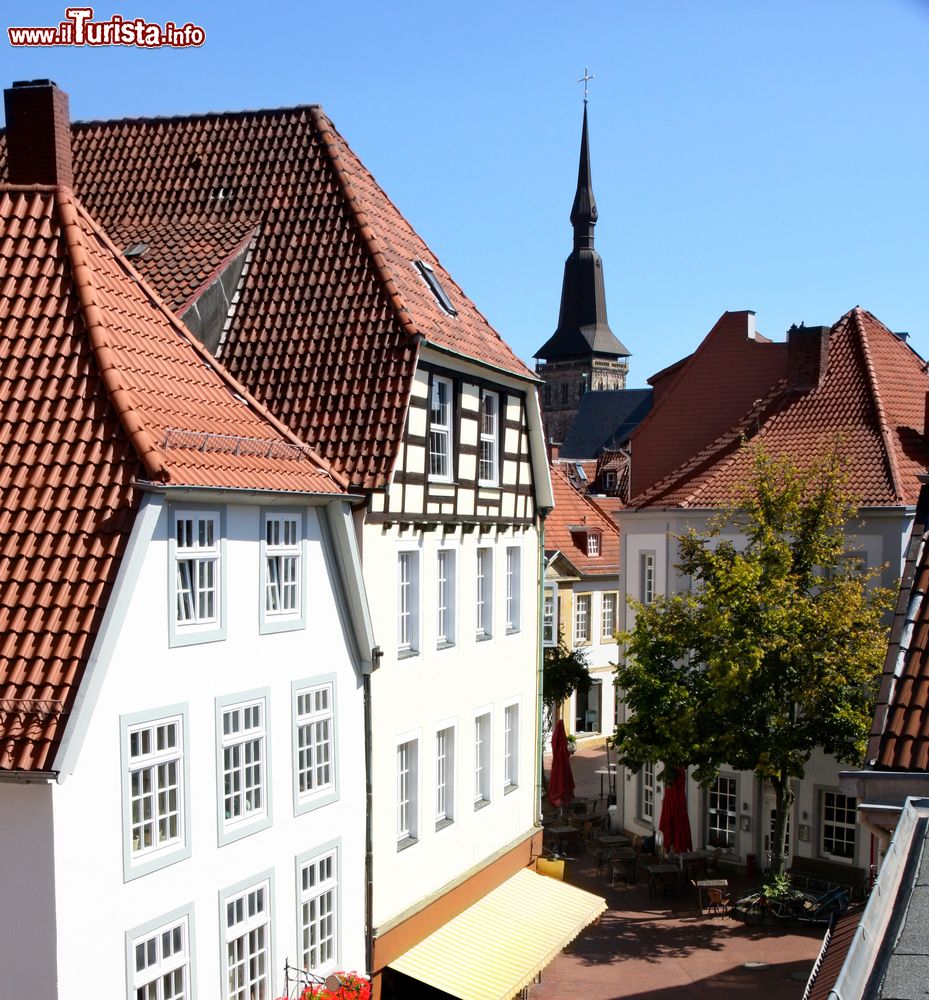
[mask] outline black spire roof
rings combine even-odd
[[[601,258],[594,248],[594,230],[598,216],[591,180],[587,110],[585,100],[577,188],[570,217],[574,232],[574,247],[565,264],[558,328],[554,334],[533,356],[539,359],[553,360],[588,356],[592,354],[605,355],[615,358],[629,356],[630,352],[613,334],[608,324]]]

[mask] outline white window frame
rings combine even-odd
[[[616,470],[605,470],[603,476],[603,486],[605,491],[615,490],[618,482],[618,476]]]
[[[268,1000],[275,995],[273,983],[273,934],[274,899],[273,894],[273,873],[269,870],[220,892],[220,911],[221,969],[224,1000],[250,1000],[254,997],[263,997]],[[232,950],[235,945],[241,948],[240,959],[235,963],[245,971],[246,981],[234,985],[230,982]],[[252,979],[252,969],[263,961],[263,967]],[[256,990],[263,981],[264,988]]]
[[[478,477],[479,486],[495,487],[499,485],[499,459],[500,397],[498,393],[481,389],[478,417],[479,428]],[[484,405],[488,404],[487,413]]]
[[[122,780],[123,826],[123,881],[129,881],[189,857],[191,853],[190,828],[190,787],[188,709],[186,703],[120,717],[120,745]],[[163,837],[160,842],[143,847],[140,833],[137,847],[135,831],[146,810],[149,814],[156,841],[159,823],[172,812],[176,812],[177,835]],[[176,747],[157,748],[157,729],[165,726],[176,726],[179,734]],[[134,805],[139,799],[133,786],[135,775],[143,783],[148,772],[148,808],[140,801],[141,816]],[[151,741],[149,751],[133,753],[133,743],[138,744],[137,734],[148,733]],[[173,803],[167,802],[168,810],[161,809],[173,787],[174,791]],[[173,782],[167,770],[173,764],[176,771]]]
[[[556,586],[545,584],[543,594],[543,620],[542,624],[543,640],[543,647],[556,647],[558,642],[558,594]],[[549,608],[549,598],[551,603]]]
[[[420,739],[418,734],[409,734],[398,739],[396,745],[396,789],[397,851],[401,851],[419,842],[419,791]]]
[[[399,658],[416,655],[420,648],[419,624],[420,618],[420,552],[414,549],[403,549],[397,552],[397,588],[396,592],[397,608],[397,649]]]
[[[655,766],[654,762],[648,761],[643,764],[639,774],[639,795],[638,799],[639,809],[639,817],[641,821],[654,825],[655,817],[655,806],[656,784]]]
[[[271,776],[270,690],[264,689],[216,698],[216,765],[218,842],[220,846],[267,828],[272,825]],[[227,774],[238,779],[230,797],[239,801],[240,815],[227,815]],[[260,803],[257,807],[248,803],[250,792]],[[238,730],[231,729],[233,722],[239,725]],[[227,717],[231,725],[227,733]],[[229,757],[238,758],[230,764]],[[256,768],[258,781],[254,782]]]
[[[508,794],[519,786],[519,771],[520,759],[519,750],[520,728],[520,705],[518,700],[505,704],[503,708],[503,784],[504,794]]]
[[[175,646],[221,640],[226,637],[225,618],[225,510],[215,508],[169,507],[169,645]]]
[[[453,482],[454,457],[453,440],[454,418],[454,384],[451,379],[432,374],[430,379],[427,414],[429,430],[427,462],[430,481],[443,482]],[[445,391],[445,402],[441,400],[441,386]]]
[[[275,509],[261,511],[261,542],[260,551],[262,590],[260,600],[260,632],[263,634],[304,628],[306,623],[305,564],[305,512]]]
[[[476,586],[475,599],[476,621],[476,635],[479,640],[492,638],[493,632],[493,577],[494,551],[492,547],[481,545],[476,550]]]
[[[601,640],[605,642],[612,642],[617,626],[618,594],[614,592],[603,592],[601,599]]]
[[[707,846],[712,849],[719,847],[728,852],[735,851],[738,834],[738,781],[736,776],[729,774],[720,774],[706,792]],[[719,819],[721,816],[726,818],[726,827],[724,831]],[[727,790],[720,788],[722,782],[726,782]],[[728,808],[731,799],[732,808]],[[724,833],[724,837],[719,836]]]
[[[574,645],[590,644],[592,635],[592,593],[574,594]]]
[[[822,857],[841,863],[854,864],[857,850],[857,801],[855,797],[847,796],[835,789],[819,789],[819,852]],[[850,846],[850,853],[838,853],[826,844],[831,841],[833,849],[838,842],[837,831],[851,835],[840,838],[842,843]],[[839,814],[851,815],[851,820],[838,818]],[[832,836],[827,837],[827,827],[833,830]]]
[[[437,647],[443,649],[454,645],[456,640],[456,615],[457,551],[453,548],[442,547],[438,550],[436,558],[436,609]]]
[[[639,590],[640,602],[644,605],[651,605],[655,598],[655,553],[651,551],[642,551],[639,555]]]
[[[489,707],[475,713],[473,720],[473,800],[475,812],[490,804],[492,791],[492,712]]]
[[[182,1000],[192,1000],[194,978],[194,908],[192,903],[127,931],[125,936],[126,958],[127,1000],[136,1000],[139,991],[154,984],[156,1000],[178,997]],[[181,972],[182,991],[178,993],[176,980],[170,984],[170,993],[165,988],[164,977],[175,977]],[[171,955],[165,956],[166,947],[171,949]],[[140,959],[145,963],[143,968],[139,968]]]
[[[455,750],[456,728],[454,721],[448,721],[437,725],[434,738],[435,756],[435,831],[443,829],[453,823],[455,818],[456,776],[456,754]]]
[[[591,530],[587,532],[587,557],[600,557],[602,546],[601,532],[597,531]]]
[[[292,742],[293,757],[294,815],[299,815],[339,799],[338,778],[337,730],[337,678],[335,674],[293,681],[291,685],[291,696],[293,727]]]
[[[298,952],[300,967],[321,976],[329,974],[341,965],[341,874],[340,869],[341,839],[334,839],[296,857],[296,924],[298,931]]]
[[[520,631],[521,605],[521,550],[519,546],[506,546],[505,628],[508,635]]]

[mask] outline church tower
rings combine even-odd
[[[548,439],[558,444],[562,442],[575,416],[582,396],[589,390],[616,390],[625,388],[630,352],[613,334],[608,324],[601,257],[594,248],[594,230],[598,215],[592,188],[588,133],[587,100],[585,96],[577,188],[570,216],[574,234],[573,248],[565,263],[558,327],[553,335],[533,356],[537,359],[536,372],[545,380],[542,392],[542,410]]]

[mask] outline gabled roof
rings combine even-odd
[[[617,526],[593,503],[575,490],[557,464],[551,468],[555,506],[545,523],[545,545],[548,550],[558,550],[583,576],[617,576],[619,569],[619,535]],[[594,531],[601,533],[600,556],[587,556],[587,534]]]
[[[50,767],[108,599],[139,501],[138,481],[174,486],[343,494],[344,481],[260,406],[195,342],[132,269],[67,189],[0,188],[0,492],[0,769],[42,770]]]
[[[584,394],[559,452],[560,459],[597,459],[604,449],[618,448],[626,443],[635,429],[648,413],[652,403],[652,389],[593,390]]]
[[[909,542],[901,585],[890,637],[866,758],[866,767],[881,771],[929,772],[929,485],[923,485]]]
[[[929,448],[924,432],[929,377],[923,359],[868,312],[857,307],[842,317],[829,334],[827,366],[819,384],[804,390],[793,389],[786,378],[778,383],[719,437],[650,488],[630,499],[631,508],[717,508],[734,502],[738,486],[748,480],[752,458],[746,443],[761,444],[770,456],[790,455],[800,462],[816,457],[823,449],[839,446],[847,470],[849,491],[862,506],[915,505],[919,489],[918,475],[929,465]],[[633,481],[635,483],[636,441],[633,437]],[[719,371],[719,381],[728,380],[729,372]],[[686,366],[677,377],[686,378]]]
[[[274,412],[357,485],[386,486],[401,436],[419,340],[525,379],[536,380],[465,295],[371,176],[319,107],[309,106],[276,110],[76,124],[72,127],[75,191],[95,217],[124,244],[143,240],[150,250],[136,262],[140,271],[175,310],[188,306],[251,232],[254,240],[218,356]],[[419,259],[429,263],[458,313],[447,314],[413,264]],[[5,148],[0,141],[0,177],[5,175]]]

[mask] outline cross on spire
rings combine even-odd
[[[585,67],[585,76],[581,78],[576,82],[584,82],[584,104],[588,104],[588,89],[589,81],[595,79],[595,76],[589,74],[589,67]]]

